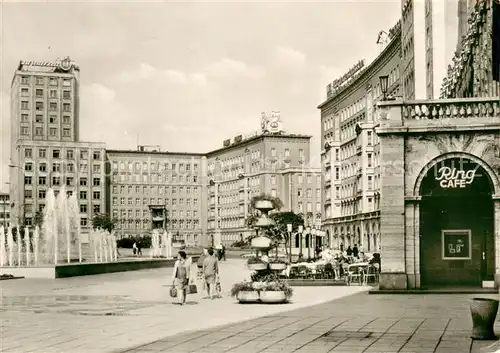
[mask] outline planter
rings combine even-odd
[[[265,212],[274,209],[272,202],[268,200],[260,200],[255,202],[255,209]]]
[[[287,264],[283,263],[269,263],[269,268],[272,270],[280,270],[282,271],[286,269],[287,268]]]
[[[283,303],[287,301],[286,297],[285,292],[281,291],[261,291],[260,294],[260,301],[264,303]]]
[[[251,240],[251,244],[252,248],[259,249],[267,249],[270,247],[271,243],[271,239],[267,237],[261,236],[254,238]]]
[[[263,263],[252,263],[247,265],[250,271],[251,270],[263,270],[267,269],[267,264]]]
[[[498,309],[499,301],[494,299],[480,298],[474,298],[469,300],[471,313],[473,324],[471,338],[478,340],[493,340],[496,338],[494,332],[494,324]]]
[[[259,302],[260,299],[259,294],[257,291],[240,291],[237,295],[236,297],[239,302],[242,303],[254,303]]]

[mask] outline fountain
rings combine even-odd
[[[100,229],[94,229],[84,238],[80,229],[80,207],[76,194],[68,197],[65,186],[61,186],[57,197],[52,187],[47,191],[42,226],[24,227],[24,231],[20,231],[18,226],[0,227],[0,273],[9,274],[29,278],[54,278],[142,269],[143,268],[166,267],[173,265],[172,256],[172,234],[165,232],[161,233],[157,230],[153,231],[152,240],[151,259],[134,259],[129,261],[123,260],[118,261],[117,239],[115,233]]]

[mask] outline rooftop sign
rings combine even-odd
[[[36,61],[20,61],[19,68],[19,70],[23,70],[26,71],[26,68],[32,66],[43,68],[50,68],[59,69],[66,72],[71,70],[71,69],[74,65],[74,63],[69,57],[65,57],[65,58],[61,60],[57,60],[56,62]]]
[[[362,69],[365,65],[365,60],[360,60],[350,69],[343,75],[339,78],[333,81],[331,85],[332,89],[335,90],[351,78]]]

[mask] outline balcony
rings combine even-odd
[[[391,101],[382,101],[377,104],[377,116],[380,122],[378,133],[391,132],[425,132],[487,130],[497,130],[500,124],[500,102],[498,97],[487,97],[485,98],[466,98],[433,100],[411,101],[404,101],[400,99]]]
[[[325,179],[325,187],[330,187],[331,185],[331,179],[327,179],[326,181]]]
[[[356,170],[356,175],[357,177],[361,177],[363,173],[363,171],[361,167],[358,167],[357,172]]]
[[[329,169],[331,166],[331,162],[329,161],[325,161],[324,163],[324,167],[327,169]]]
[[[362,153],[362,147],[361,145],[357,145],[356,149],[356,153],[357,155],[361,155]]]

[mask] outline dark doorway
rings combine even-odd
[[[468,159],[451,158],[438,163],[428,171],[421,184],[420,192],[422,199],[420,206],[420,269],[422,286],[481,286],[483,280],[493,280],[495,270],[494,255],[494,224],[491,180],[485,170],[477,164]]]

